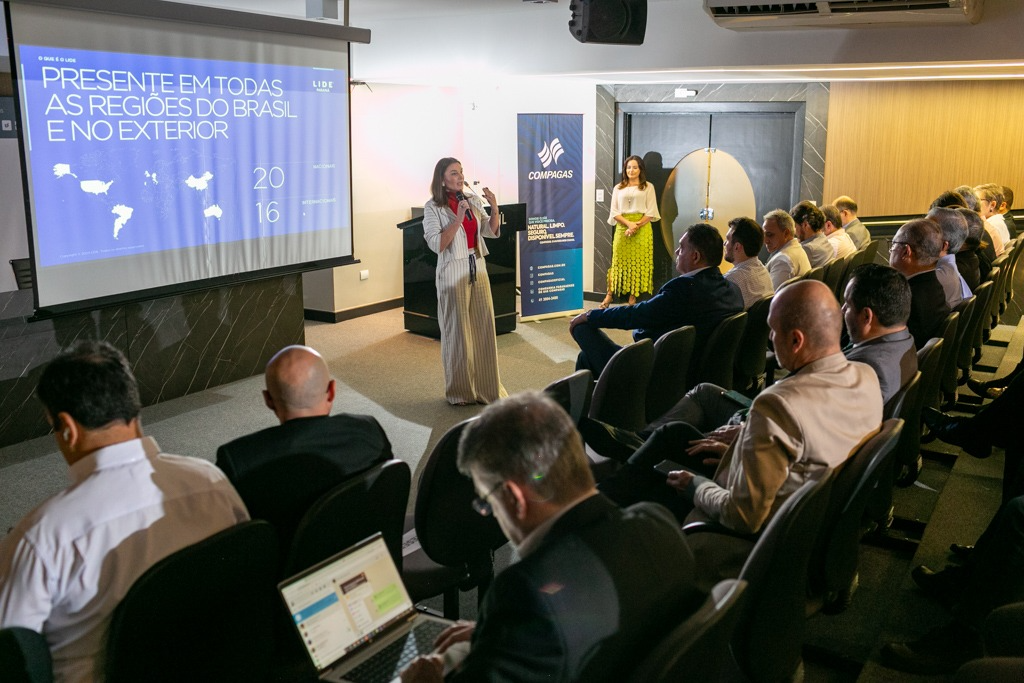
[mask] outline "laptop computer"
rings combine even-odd
[[[436,636],[454,622],[417,612],[381,534],[377,534],[278,584],[279,590],[304,646],[322,681],[370,683],[393,681],[416,655],[432,653]],[[450,663],[446,655],[446,673]]]

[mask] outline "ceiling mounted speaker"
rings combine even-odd
[[[647,0],[573,0],[570,4],[571,18],[569,22],[569,29],[575,39],[583,43],[639,45],[644,41],[647,17]]]

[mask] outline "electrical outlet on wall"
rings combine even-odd
[[[604,190],[602,189],[597,189],[596,192],[596,202],[603,202],[604,200]]]

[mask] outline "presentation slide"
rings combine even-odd
[[[168,3],[139,0],[139,16],[20,3],[7,4],[18,103],[38,310],[60,313],[353,262],[349,129],[348,44],[344,39],[301,35],[302,26],[277,24],[264,15],[216,10],[204,22],[187,24],[142,15],[165,12]]]
[[[74,50],[22,45],[20,50],[27,138],[31,157],[40,265],[45,266],[330,229],[347,221],[347,140],[342,136],[313,137],[305,133],[322,129],[347,115],[344,73],[325,69]]]

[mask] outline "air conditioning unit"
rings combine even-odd
[[[842,28],[861,28],[875,26],[891,26],[973,24],[980,20],[984,0],[834,0],[806,2],[744,3],[734,0],[704,0],[704,9],[719,26],[734,30],[768,30]]]

